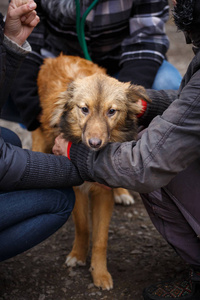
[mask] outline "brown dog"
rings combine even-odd
[[[120,142],[132,140],[136,137],[137,129],[137,116],[142,110],[140,99],[149,100],[143,87],[130,85],[130,83],[122,83],[115,79],[106,75],[106,71],[93,63],[84,59],[77,57],[60,55],[58,58],[50,58],[46,59],[44,64],[41,68],[38,78],[38,87],[42,110],[41,121],[41,126],[33,134],[33,150],[50,153],[53,145],[55,137],[62,133],[65,138],[75,143],[82,141],[90,148],[94,150],[98,150],[103,147],[109,142]],[[107,269],[107,262],[106,258],[108,234],[109,225],[112,213],[115,195],[120,197],[124,195],[129,195],[128,191],[123,189],[106,189],[93,183],[85,183],[80,187],[74,188],[76,196],[76,200],[75,207],[73,211],[73,217],[75,224],[75,239],[72,251],[68,256],[66,262],[68,266],[83,265],[85,264],[89,248],[89,202],[91,207],[92,223],[92,244],[91,270],[93,281],[95,285],[104,289],[111,289],[113,286],[112,278]],[[92,201],[88,202],[89,197]]]

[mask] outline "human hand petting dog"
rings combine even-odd
[[[39,18],[36,13],[35,9],[37,5],[36,4],[33,0],[11,0],[10,4],[9,5],[6,17],[4,32],[5,35],[20,46],[24,45],[23,44],[31,33],[36,25],[39,23]]]

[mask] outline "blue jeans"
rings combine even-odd
[[[5,142],[12,144],[19,147],[22,147],[22,144],[20,138],[12,131],[6,128],[2,127],[0,127],[1,136],[2,136]]]
[[[29,249],[41,242],[57,231],[68,219],[73,209],[75,201],[75,196],[72,188],[67,189],[42,189],[26,190],[6,192],[0,192],[0,261],[2,261],[12,257]],[[15,134],[5,129],[1,130],[1,132],[5,141],[10,142],[9,138],[13,138]],[[17,141],[19,139],[15,136],[13,140]]]
[[[73,210],[75,197],[72,189],[61,190],[45,189],[47,190],[38,189],[34,190],[27,190],[8,192],[1,192],[0,195],[0,261],[2,261],[12,257],[29,249],[41,242],[57,231],[67,220]]]
[[[178,70],[170,63],[168,61],[164,60],[157,73],[153,84],[152,89],[159,90],[167,90],[169,89],[178,90],[182,79],[182,77]]]

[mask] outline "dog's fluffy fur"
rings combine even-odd
[[[60,55],[59,57],[46,59],[39,73],[38,80],[38,89],[42,109],[41,122],[41,126],[33,134],[33,150],[50,153],[56,136],[61,133],[66,139],[76,143],[81,141],[94,150],[102,148],[109,142],[117,141],[120,142],[131,140],[136,137],[137,127],[137,116],[141,111],[142,107],[139,99],[149,100],[144,88],[140,86],[129,85],[131,83],[122,83],[115,79],[106,75],[106,71],[93,63],[84,59],[77,57]],[[92,244],[91,271],[93,279],[95,285],[104,289],[111,289],[113,286],[112,278],[107,269],[106,259],[108,232],[110,220],[112,213],[115,195],[119,197],[125,195],[129,195],[128,191],[121,189],[106,189],[93,183],[85,183],[80,187],[74,188],[76,196],[76,202],[73,214],[76,230],[75,239],[72,251],[68,256],[66,262],[68,266],[81,265],[85,264],[89,248],[89,231],[88,196],[92,199],[91,203],[92,226],[93,230],[92,237]]]

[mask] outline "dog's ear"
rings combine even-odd
[[[74,95],[75,85],[74,81],[73,81],[69,83],[67,87],[67,89],[64,93],[66,94],[64,94],[65,98],[65,102],[64,109],[66,110],[70,110],[71,108],[71,101],[69,100],[73,99]]]
[[[68,86],[66,90],[58,95],[57,100],[55,103],[55,107],[53,111],[51,120],[50,124],[52,127],[59,126],[60,120],[61,117],[64,111],[69,110],[70,110],[70,101],[69,101],[73,96],[74,87],[74,83],[72,81]]]
[[[139,85],[136,85],[130,84],[127,91],[127,97],[129,101],[133,102],[137,102],[142,99],[148,102],[152,102],[151,101],[148,95],[147,94],[146,90],[143,86]]]

